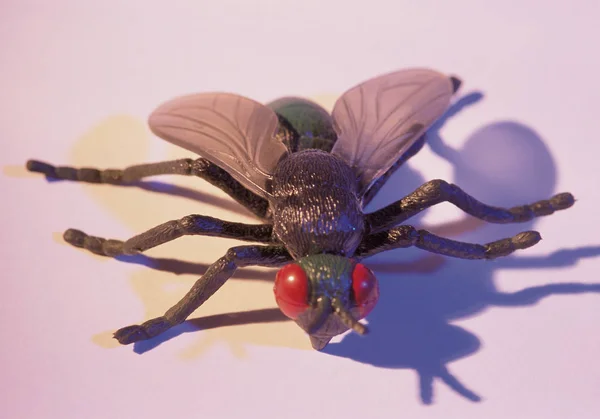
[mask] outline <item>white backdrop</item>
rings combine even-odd
[[[3,1],[0,22],[0,112],[2,216],[1,336],[0,413],[6,418],[300,418],[391,417],[424,418],[594,418],[600,415],[599,261],[598,216],[598,116],[600,63],[597,52],[599,3],[595,1],[562,2],[524,1],[302,1],[40,1]],[[156,178],[144,188],[49,182],[22,169],[27,158],[78,166],[117,167],[190,155],[152,136],[144,121],[157,104],[180,94],[217,90],[239,93],[264,102],[289,94],[311,97],[327,107],[346,89],[363,80],[398,68],[432,67],[463,78],[456,114],[432,134],[430,143],[383,190],[370,210],[399,198],[427,180],[439,177],[454,182],[488,204],[511,206],[546,198],[557,192],[571,191],[579,201],[568,211],[518,226],[482,226],[444,203],[416,221],[455,239],[484,243],[530,229],[540,230],[544,240],[533,248],[495,262],[458,261],[429,256],[418,250],[395,251],[376,257],[371,263],[381,283],[381,301],[370,317],[371,336],[338,338],[325,353],[314,352],[302,330],[278,315],[272,292],[273,270],[243,269],[184,324],[160,339],[120,348],[111,337],[113,330],[160,315],[183,296],[203,270],[236,242],[213,238],[190,237],[162,246],[129,263],[98,257],[66,245],[59,236],[69,226],[103,237],[125,239],[160,223],[196,212],[239,222],[256,221],[218,190],[199,179]]]

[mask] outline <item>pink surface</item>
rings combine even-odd
[[[598,215],[598,117],[600,61],[595,50],[600,35],[598,2],[367,1],[339,1],[89,2],[57,0],[52,2],[3,1],[0,22],[0,111],[2,219],[0,327],[1,333],[0,416],[4,418],[299,418],[390,417],[423,418],[600,418],[600,301]],[[180,94],[216,90],[239,93],[263,102],[291,94],[308,96],[329,107],[342,91],[365,79],[397,68],[426,66],[462,77],[465,107],[447,120],[425,149],[387,185],[371,208],[393,201],[428,179],[445,178],[490,204],[510,206],[545,198],[557,192],[570,190],[579,199],[571,210],[518,226],[480,226],[449,205],[438,206],[416,221],[453,238],[484,243],[530,229],[538,229],[545,240],[533,248],[494,262],[468,262],[438,258],[416,250],[385,253],[370,262],[381,283],[381,302],[368,318],[373,333],[369,337],[345,336],[323,353],[313,351],[301,330],[278,315],[272,292],[273,270],[242,270],[182,326],[163,338],[136,346],[118,347],[110,336],[115,329],[162,314],[184,294],[196,278],[234,242],[212,238],[189,237],[148,252],[148,258],[128,263],[97,257],[65,245],[59,235],[69,226],[103,237],[126,238],[165,221],[196,212],[244,222],[254,221],[215,188],[198,179],[157,178],[145,189],[45,181],[21,168],[28,158],[81,166],[115,167],[188,155],[151,135],[144,121],[157,104]]]

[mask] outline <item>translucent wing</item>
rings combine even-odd
[[[172,143],[198,154],[227,171],[233,177],[253,192],[263,197],[268,195],[268,183],[277,164],[288,151],[283,143],[274,137],[278,127],[278,118],[274,112],[262,104],[241,96],[224,93],[203,93],[176,98],[161,105],[149,116],[149,126],[156,135]]]
[[[372,183],[387,171],[410,146],[446,111],[453,93],[453,85],[449,77],[434,71],[425,69],[409,69],[395,72],[371,79],[352,88],[342,95],[335,104],[332,113],[334,124],[338,139],[331,152],[342,158],[354,168],[358,175],[362,194],[366,192]]]

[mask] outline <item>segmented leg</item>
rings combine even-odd
[[[115,332],[114,337],[122,344],[129,344],[134,342],[151,338],[160,334],[172,327],[181,323],[220,288],[233,274],[237,268],[251,265],[271,267],[278,266],[293,260],[283,246],[240,246],[229,249],[225,256],[221,258],[211,265],[204,275],[195,283],[190,291],[175,305],[162,316],[147,321],[140,325],[134,325],[122,328]]]
[[[229,222],[206,216],[198,215],[190,215],[178,220],[169,221],[131,238],[126,241],[99,238],[74,229],[67,230],[64,234],[65,241],[77,247],[83,248],[97,254],[107,256],[129,255],[144,251],[186,235],[201,235],[235,239],[247,241],[267,243],[273,242],[272,235],[272,226],[268,224],[260,224],[254,225]]]
[[[381,252],[398,248],[416,247],[430,252],[452,257],[464,259],[493,259],[509,255],[517,250],[529,248],[541,240],[540,233],[533,231],[528,231],[520,233],[510,238],[501,239],[484,245],[461,242],[440,237],[425,230],[416,230],[413,226],[403,225],[389,230],[369,235],[364,238],[357,250],[355,256],[360,259],[369,257]]]
[[[26,165],[29,171],[41,173],[51,178],[85,182],[90,183],[124,184],[133,182],[146,177],[168,174],[188,175],[192,175],[192,167],[194,160],[188,159],[177,160],[137,165],[131,166],[124,169],[75,168],[66,166],[54,166],[44,162],[33,160],[29,160]]]
[[[219,188],[259,217],[264,219],[270,217],[268,201],[248,190],[224,170],[203,158],[195,159],[183,159],[130,166],[124,169],[107,169],[103,170],[92,168],[77,168],[62,166],[57,167],[46,163],[34,160],[29,160],[26,165],[29,171],[41,173],[51,178],[85,182],[90,183],[123,184],[130,184],[147,177],[170,174],[175,175],[197,176]]]
[[[536,217],[549,215],[559,210],[567,209],[574,204],[574,197],[569,193],[558,194],[547,200],[542,200],[532,204],[514,207],[508,209],[490,206],[480,202],[465,192],[457,186],[441,180],[433,180],[426,183],[404,198],[366,216],[366,223],[369,232],[375,233],[399,224],[422,211],[430,207],[443,202],[451,203],[472,216],[491,223],[516,223],[528,221]]]

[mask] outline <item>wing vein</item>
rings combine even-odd
[[[391,135],[389,134],[399,127],[401,127],[407,123],[413,116],[420,112],[425,108],[429,106],[437,101],[441,98],[445,97],[446,95],[445,93],[437,96],[432,99],[424,104],[419,108],[415,110],[410,114],[400,123],[390,128],[382,138],[386,138],[390,137],[388,142],[398,138],[402,136],[402,133]]]
[[[203,136],[207,137],[215,141],[225,147],[233,154],[237,156],[244,154],[243,150],[239,144],[225,131],[213,126],[211,126],[215,131],[232,140],[232,141],[228,143],[222,142],[223,138],[215,136],[206,132],[200,130],[194,127],[184,127],[180,125],[162,124],[161,127],[166,128],[183,131],[190,132]],[[177,115],[169,115],[173,117],[178,117],[182,119],[188,119],[184,117]],[[192,120],[190,122],[196,122],[198,121]]]
[[[425,83],[405,97],[404,96],[403,101],[399,102],[388,114],[378,125],[382,127],[392,115],[401,107],[405,104],[413,97],[422,91],[429,85],[433,82],[437,80],[435,79],[431,79]]]
[[[188,107],[182,107],[178,109],[179,111],[198,110],[203,110],[208,111],[213,115],[218,117],[231,126],[238,133],[240,137],[244,137],[243,131],[230,119],[225,115],[218,111],[213,108],[204,106],[190,106]],[[200,121],[206,124],[211,125],[204,121]],[[171,115],[179,115],[174,113]],[[194,118],[190,116],[189,118]]]

